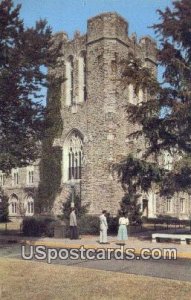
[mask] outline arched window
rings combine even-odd
[[[28,196],[27,199],[27,207],[26,214],[29,215],[33,215],[34,213],[34,200],[32,196]]]
[[[63,151],[63,159],[64,163],[63,168],[63,177],[64,181],[67,181],[73,179],[77,179],[75,180],[81,179],[82,160],[83,154],[83,142],[82,135],[76,130],[74,130],[68,137],[65,142]]]
[[[16,194],[12,194],[10,198],[9,199],[9,214],[10,216],[17,215],[18,213],[18,209],[19,203],[18,198]]]
[[[74,65],[73,56],[69,56],[69,57],[65,64],[66,72],[66,104],[67,106],[71,106],[74,102]]]
[[[23,206],[23,214],[27,215],[25,216],[30,216],[34,215],[34,198],[32,194],[27,195],[24,199]]]
[[[78,92],[79,90],[78,97],[78,102],[82,102],[86,100],[86,57],[84,52],[82,52],[78,59]]]
[[[76,132],[75,134],[71,136],[69,143],[69,149],[68,154],[69,158],[68,171],[68,178],[69,180],[73,178],[76,179],[81,179],[81,160],[83,147],[81,138],[79,136]]]

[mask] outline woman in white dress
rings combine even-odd
[[[128,239],[127,226],[128,224],[129,226],[129,220],[125,213],[123,213],[122,217],[119,218],[119,223],[118,234],[117,238],[119,243],[121,244],[125,244],[126,240]]]

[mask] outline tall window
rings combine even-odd
[[[172,200],[171,202],[172,199],[171,198],[167,198],[167,212],[172,212]]]
[[[6,178],[5,174],[1,173],[0,174],[0,186],[4,186],[5,184],[5,176]]]
[[[14,215],[18,214],[18,197],[14,194],[10,197],[9,202],[9,215]]]
[[[26,172],[26,181],[27,185],[33,185],[34,181],[34,166],[32,165],[28,166],[27,165]]]
[[[68,163],[69,161],[68,170],[68,178],[69,180],[73,178],[76,179],[81,179],[81,175],[82,159],[82,149],[83,151],[82,141],[78,135],[76,134],[74,134],[71,138],[69,144]]]
[[[29,170],[28,173],[28,184],[30,185],[34,183],[34,171],[33,170]]]
[[[75,129],[72,133],[67,139],[64,145],[63,160],[64,163],[63,168],[63,177],[64,181],[67,181],[73,179],[81,179],[82,173],[82,168],[83,148],[83,143],[81,134],[76,130]]]
[[[66,62],[65,64],[66,70],[66,105],[69,106],[73,104],[74,102],[74,63],[73,58],[71,55]]]
[[[78,101],[81,102],[85,101],[86,99],[86,62],[85,53],[81,53],[81,54],[78,59],[78,83],[79,93],[78,97],[79,97]]]
[[[12,172],[12,180],[13,186],[15,186],[19,184],[19,170],[17,169],[13,169]]]
[[[11,205],[11,212],[12,214],[16,214],[17,212],[17,203],[16,202],[12,202]]]
[[[135,104],[135,101],[134,88],[132,84],[129,84],[128,88],[129,92],[129,103],[134,104]]]
[[[27,199],[27,207],[26,214],[29,215],[33,215],[34,213],[34,200],[32,196],[29,196]]]
[[[138,95],[138,103],[142,103],[144,100],[144,94],[142,89],[140,89]]]
[[[29,184],[35,183],[34,182],[34,171],[29,171]]]
[[[135,93],[135,90],[133,84],[129,84],[128,89],[129,99],[129,103],[136,105],[138,105],[142,102],[144,101],[144,94],[142,89],[139,90],[138,95]]]
[[[180,200],[180,212],[183,213],[185,212],[185,200],[186,199],[182,198]]]

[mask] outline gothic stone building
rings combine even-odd
[[[59,214],[63,204],[71,191],[71,184],[80,196],[82,203],[90,203],[89,214],[99,214],[102,209],[107,209],[111,214],[115,214],[119,208],[119,203],[124,193],[116,176],[112,171],[111,166],[132,151],[139,157],[145,145],[143,141],[131,141],[126,137],[137,128],[128,121],[124,107],[128,101],[136,105],[143,101],[147,101],[147,95],[140,91],[138,97],[135,96],[132,84],[125,89],[120,88],[118,79],[119,69],[119,62],[123,59],[128,59],[130,53],[136,53],[147,67],[152,68],[152,72],[156,75],[157,71],[156,58],[156,45],[152,38],[146,36],[137,41],[136,35],[128,36],[128,22],[116,13],[104,13],[88,20],[87,32],[84,36],[77,32],[71,41],[64,32],[55,35],[55,40],[63,40],[63,57],[64,67],[56,73],[62,72],[66,80],[62,83],[61,92],[61,115],[63,122],[63,130],[60,138],[55,138],[53,146],[62,148],[62,171],[61,188],[55,198],[53,210],[54,214]],[[191,211],[188,195],[177,195],[173,198],[161,199],[155,188],[147,194],[141,195],[140,200],[144,216],[157,217],[157,215],[169,215],[181,218],[188,218]],[[23,186],[15,186],[13,176],[12,187],[4,185],[10,196],[10,203],[15,196],[18,200],[23,197],[28,197],[23,191]],[[32,186],[36,185],[39,179],[39,175],[36,167]],[[169,166],[172,161],[166,155],[161,162]],[[17,214],[16,210],[11,205],[10,214]],[[36,194],[30,191],[29,196],[30,202]],[[19,171],[22,177],[25,171]],[[29,177],[29,170],[25,175]],[[26,180],[22,179],[25,185]]]

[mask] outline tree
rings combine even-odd
[[[8,198],[0,188],[0,222],[7,222],[8,220]]]
[[[159,47],[157,56],[159,65],[164,68],[162,83],[158,82],[149,69],[143,65],[141,61],[135,56],[131,56],[128,61],[122,61],[123,70],[121,81],[122,85],[131,83],[134,85],[136,94],[141,89],[149,94],[149,98],[147,102],[143,102],[138,106],[128,104],[126,109],[130,122],[139,125],[139,129],[130,135],[146,139],[148,147],[144,151],[143,159],[136,159],[132,154],[123,161],[118,164],[117,169],[123,184],[129,192],[133,184],[135,192],[140,189],[147,192],[155,183],[159,188],[162,195],[172,195],[176,192],[184,191],[189,192],[191,188],[191,4],[190,0],[182,0],[180,1],[174,1],[172,10],[168,6],[164,12],[158,10],[161,22],[152,26],[159,39]],[[158,164],[159,160],[165,152],[178,158],[174,163],[172,169],[168,170]]]
[[[52,31],[45,20],[39,20],[34,27],[28,28],[24,28],[24,23],[19,16],[21,5],[18,5],[14,8],[12,0],[3,0],[0,4],[0,99],[0,170],[7,171],[14,167],[20,167],[29,164],[39,157],[40,147],[40,142],[44,134],[44,130],[47,125],[44,121],[45,113],[46,112],[42,102],[41,88],[47,86],[48,75],[46,71],[47,67],[55,66],[58,58],[60,46],[53,47]]]
[[[139,196],[135,193],[128,193],[130,192],[126,193],[122,199],[121,204],[121,209],[119,212],[119,216],[121,212],[127,213],[128,215],[129,220],[130,224],[140,224],[142,223],[141,218],[142,213],[141,210],[141,206],[139,202]]]
[[[71,211],[71,206],[72,200],[74,201],[74,205],[76,212],[77,217],[80,218],[87,214],[88,208],[88,204],[84,205],[81,204],[81,200],[79,196],[79,195],[74,193],[74,195],[73,197],[71,192],[68,197],[66,202],[64,203],[63,204],[63,219],[65,220],[69,219]]]

